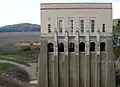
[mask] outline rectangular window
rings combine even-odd
[[[51,24],[48,24],[48,33],[52,32],[51,31]]]
[[[59,32],[62,33],[63,27],[63,20],[59,20]]]
[[[91,20],[91,32],[94,32],[95,26],[95,20]]]
[[[73,32],[73,20],[69,20],[69,24],[70,32]]]
[[[102,24],[102,32],[105,32],[105,24]]]
[[[84,20],[80,20],[80,26],[81,32],[84,32]]]

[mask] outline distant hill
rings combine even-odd
[[[1,27],[0,28],[0,32],[36,32],[40,31],[40,25],[27,23],[21,23],[19,24],[9,25]]]

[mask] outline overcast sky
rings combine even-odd
[[[120,0],[0,0],[0,26],[15,24],[21,23],[25,23],[28,22],[26,23],[40,24],[40,3],[60,3],[58,2],[63,3],[69,3],[76,2],[74,3],[80,2],[78,3],[83,2],[112,2],[113,4],[113,17],[114,19],[119,18],[120,18]]]

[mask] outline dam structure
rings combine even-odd
[[[115,87],[115,69],[113,49],[112,36],[112,3],[42,3],[40,8],[41,14],[41,31],[40,35],[41,43],[40,49],[39,64],[38,63],[39,67],[38,73],[39,71],[38,82],[38,87]]]

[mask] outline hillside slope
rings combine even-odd
[[[9,25],[1,27],[0,28],[0,32],[36,32],[40,31],[40,25],[27,23],[22,23],[20,24]]]

